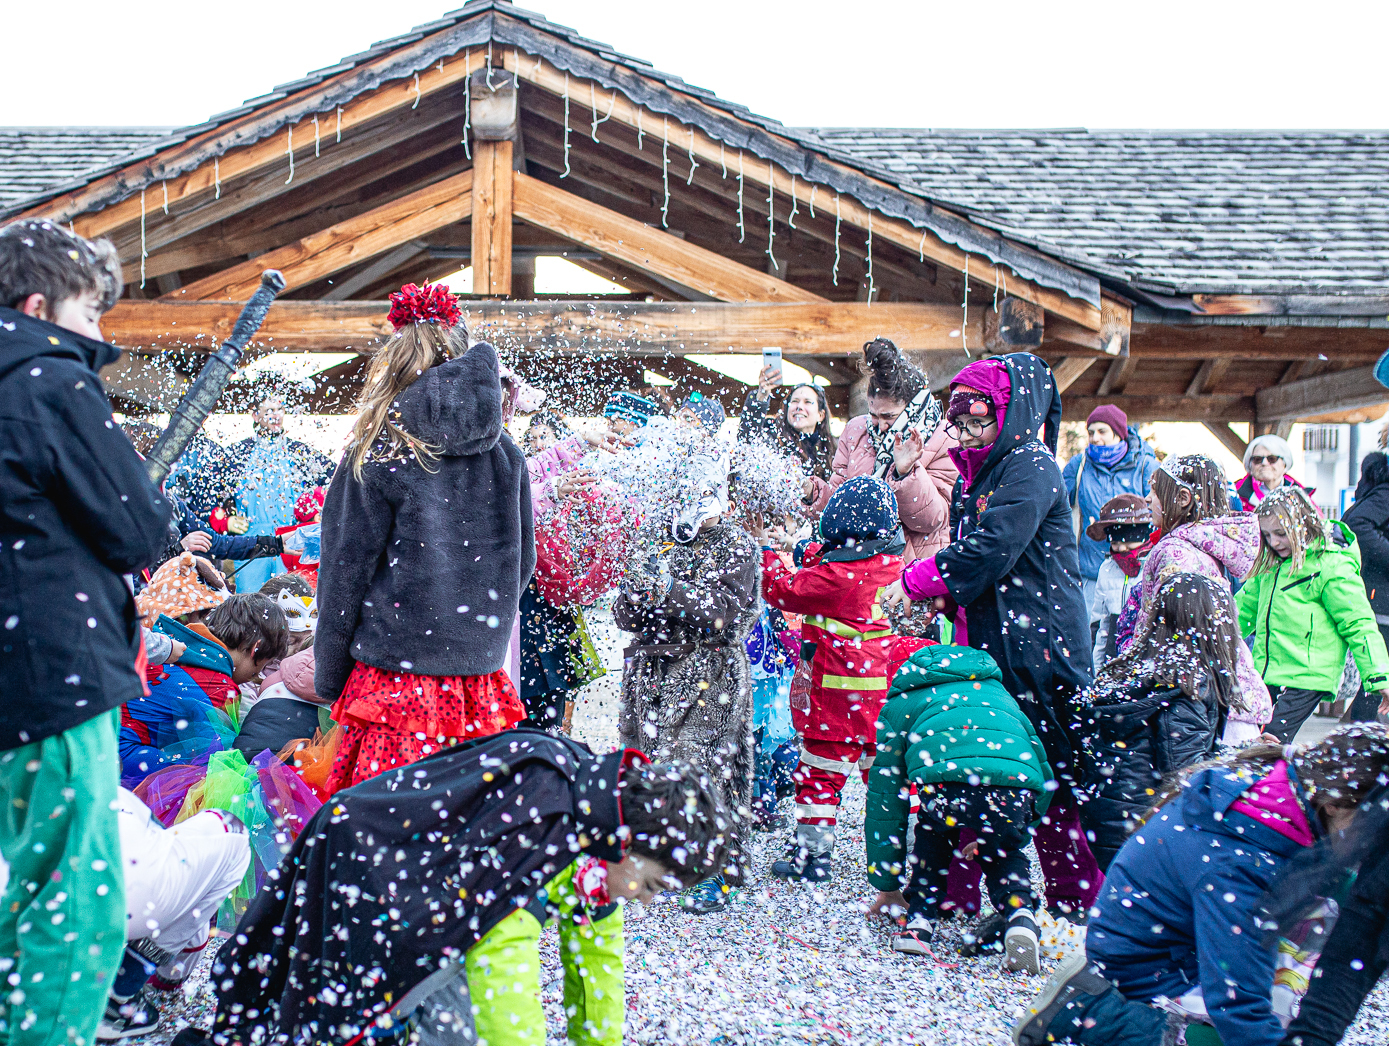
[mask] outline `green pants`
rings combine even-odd
[[[622,1046],[625,1010],[623,953],[624,949],[623,914],[621,906],[605,917],[591,921],[576,917],[580,905],[572,887],[573,864],[546,885],[551,905],[558,908],[559,945],[564,974],[564,1004],[568,1022],[568,1041],[576,1046]],[[545,1046],[546,1024],[540,997],[539,920],[528,910],[519,908],[500,922],[466,953],[466,970],[479,1046]]]
[[[124,946],[126,925],[123,872],[115,802],[120,779],[117,740],[119,710],[112,710],[58,735],[0,753],[0,852],[10,869],[0,906],[0,1046],[88,1046],[92,1044]]]

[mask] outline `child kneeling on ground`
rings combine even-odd
[[[314,817],[254,901],[213,967],[219,1002],[214,1031],[220,1041],[345,1043],[362,1041],[487,1042],[488,1046],[544,1046],[547,1028],[540,1000],[538,943],[544,920],[558,915],[569,1041],[580,1046],[621,1046],[624,1020],[622,899],[648,899],[725,871],[733,822],[711,778],[685,763],[649,764],[633,749],[598,756],[576,741],[532,729],[516,729],[451,747],[338,792]]]
[[[1030,841],[1029,827],[1046,811],[1054,785],[1046,753],[1032,725],[1003,686],[1000,669],[987,653],[969,647],[929,646],[916,651],[896,674],[879,717],[877,754],[870,773],[865,828],[869,882],[881,891],[871,910],[906,909],[907,923],[892,945],[895,952],[926,955],[944,895],[953,855],[981,861],[992,905],[1008,915],[1004,937],[1006,969],[1039,973],[1036,903],[1024,849]],[[907,856],[909,785],[915,784],[921,797],[912,852]],[[972,828],[977,838],[960,849],[960,832]]]

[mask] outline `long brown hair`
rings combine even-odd
[[[1208,457],[1197,454],[1166,459],[1153,475],[1151,484],[1162,508],[1163,518],[1161,534],[1165,535],[1178,526],[1228,514],[1230,504],[1223,471],[1217,463]],[[1178,492],[1184,488],[1192,495],[1189,503],[1183,507],[1178,500]]]
[[[1236,692],[1236,676],[1241,638],[1237,623],[1238,616],[1226,585],[1195,573],[1176,573],[1165,579],[1153,598],[1149,618],[1126,650],[1103,667],[1093,688],[1120,687],[1141,670],[1149,671],[1179,687],[1188,697],[1196,697],[1200,677],[1205,674],[1221,706],[1230,706]]]
[[[437,457],[438,448],[426,443],[405,430],[393,416],[392,408],[398,396],[429,369],[466,353],[468,348],[468,330],[462,321],[451,327],[431,322],[411,323],[398,329],[373,356],[357,406],[358,411],[348,448],[354,477],[361,479],[364,465],[375,458],[386,460],[412,456],[427,468]],[[386,444],[373,454],[379,440]]]
[[[1294,571],[1301,571],[1307,553],[1324,544],[1327,536],[1326,522],[1320,511],[1302,489],[1289,483],[1285,483],[1261,500],[1256,510],[1259,519],[1274,519],[1281,525],[1289,539],[1290,553],[1286,561]],[[1274,570],[1284,560],[1276,554],[1268,544],[1261,531],[1259,552],[1251,570],[1251,576]]]

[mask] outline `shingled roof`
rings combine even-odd
[[[171,128],[141,127],[0,127],[0,209],[106,166],[170,135]]]
[[[1009,236],[1096,273],[1157,293],[1382,293],[1389,288],[1389,132],[1315,131],[968,130],[812,128],[800,134]]]

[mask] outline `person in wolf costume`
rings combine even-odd
[[[745,643],[759,613],[760,570],[757,545],[747,533],[724,517],[728,510],[728,455],[698,454],[689,460],[672,495],[670,512],[652,516],[661,522],[647,529],[637,547],[650,549],[649,555],[637,554],[613,608],[616,624],[636,637],[625,653],[618,722],[620,742],[659,761],[684,760],[707,771],[724,788],[721,798],[740,823],[750,817],[755,759],[750,668]],[[698,914],[725,907],[729,881],[739,881],[745,856],[735,844],[729,875],[709,878],[684,897],[685,907]]]

